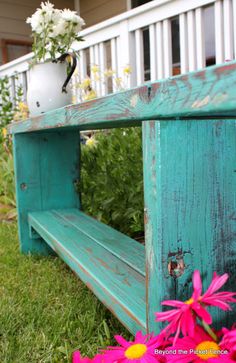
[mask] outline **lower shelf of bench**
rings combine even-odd
[[[95,294],[118,318],[133,334],[138,330],[146,331],[146,310],[144,261],[145,259],[144,246],[119,232],[95,220],[76,209],[67,209],[65,210],[54,210],[29,213],[29,222],[30,228],[43,238],[50,246],[71,268],[86,284]]]

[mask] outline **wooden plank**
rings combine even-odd
[[[138,330],[146,331],[145,294],[145,278],[115,256],[110,253],[85,234],[66,221],[65,219],[49,211],[45,212],[35,212],[29,214],[29,223],[55,251],[72,269],[87,285],[98,297],[121,321],[133,334]]]
[[[225,60],[224,57],[224,35],[223,16],[223,9],[222,2],[223,1],[219,0],[215,2],[215,37],[216,57],[216,64],[220,64],[221,63]]]
[[[144,276],[145,276],[145,255],[144,246],[136,241],[121,233],[115,230],[109,226],[96,220],[96,219],[90,217],[76,209],[69,209],[67,210],[60,210],[52,211],[52,213],[56,214],[65,219],[68,224],[71,224],[77,229],[85,234],[91,239],[119,258],[135,270]]]
[[[71,131],[49,133],[25,134],[15,135],[13,139],[16,186],[16,194],[18,213],[19,233],[21,250],[23,253],[40,254],[48,254],[48,249],[42,240],[34,240],[29,237],[29,228],[27,218],[28,212],[54,208],[79,207],[79,197],[75,190],[74,183],[79,177],[78,163],[79,155],[79,134]]]
[[[188,118],[204,117],[213,118],[221,116],[236,116],[236,62],[232,61],[219,66],[215,66],[193,73],[186,75],[182,75],[152,83],[133,89],[75,105],[71,105],[30,119],[22,122],[13,123],[9,127],[9,131],[12,133],[30,132],[42,129],[48,129],[77,127],[82,130],[94,128],[120,127],[136,125],[140,125],[143,120],[157,119]]]
[[[145,238],[146,244],[147,277],[148,291],[147,295],[148,303],[148,327],[149,331],[161,329],[161,324],[154,323],[154,312],[160,311],[161,301],[168,299],[187,300],[192,294],[191,277],[194,270],[199,269],[204,277],[203,284],[205,290],[211,280],[214,270],[219,274],[226,272],[230,274],[229,291],[235,287],[236,272],[235,268],[236,238],[236,180],[235,176],[236,154],[236,145],[235,141],[236,129],[235,119],[221,120],[162,121],[143,122],[144,181],[146,234]],[[229,324],[234,321],[235,315],[215,311],[214,321],[225,322],[226,315]]]

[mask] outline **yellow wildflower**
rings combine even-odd
[[[99,72],[99,66],[95,64],[92,66],[91,67],[91,72],[95,74]]]
[[[76,67],[73,73],[73,76],[75,76],[79,74],[78,67]]]
[[[107,68],[104,72],[104,76],[108,78],[113,76],[115,73],[115,71],[110,68],[108,70]]]
[[[7,137],[7,129],[6,128],[2,128],[2,135],[4,139]]]
[[[72,63],[73,57],[72,59],[71,55],[68,54],[66,57],[66,61],[69,63]]]
[[[96,92],[93,90],[92,90],[84,96],[84,100],[90,100],[96,98],[97,96]]]
[[[94,79],[95,81],[99,81],[100,80],[100,76],[96,73],[94,75]]]
[[[117,77],[116,76],[115,81],[117,87],[121,87],[122,83],[122,78],[121,77]]]
[[[29,112],[28,105],[27,104],[23,102],[19,102],[18,108],[19,106],[19,111],[23,113],[28,113]]]
[[[86,146],[91,147],[92,147],[96,146],[97,142],[94,137],[91,137],[87,139],[86,142]]]
[[[124,74],[129,75],[132,73],[132,69],[130,65],[126,65],[128,66],[124,67],[123,72]]]
[[[79,88],[83,89],[87,89],[87,88],[91,87],[91,80],[90,78],[86,78],[79,84]]]
[[[71,103],[72,101],[72,104],[76,104],[77,102],[77,98],[74,94],[72,97]]]

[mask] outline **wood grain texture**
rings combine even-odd
[[[74,186],[74,181],[79,178],[78,162],[79,154],[79,134],[71,131],[67,131],[62,133],[58,132],[52,133],[42,132],[42,133],[14,135],[14,151],[15,173],[19,231],[21,247],[22,253],[30,253],[43,254],[48,252],[47,246],[40,240],[30,238],[27,217],[28,212],[54,208],[79,207],[79,199]]]
[[[146,241],[147,299],[148,329],[158,331],[162,326],[154,321],[154,312],[161,310],[161,301],[168,299],[174,299],[187,300],[191,295],[191,277],[194,270],[199,269],[203,277],[204,289],[208,286],[214,270],[219,274],[228,272],[231,278],[227,288],[235,291],[236,215],[236,120],[222,120],[158,121],[143,122],[144,166]],[[225,322],[225,314],[215,314],[216,321]],[[233,315],[228,314],[228,323]]]
[[[178,76],[152,83],[133,89],[75,105],[71,105],[22,122],[18,122],[9,126],[9,132],[14,133],[31,132],[46,129],[67,128],[76,127],[82,130],[94,128],[123,127],[135,125],[140,125],[142,120],[165,119],[175,119],[205,117],[210,118],[236,116],[236,61],[217,66],[211,67],[203,70],[185,75]]]
[[[68,216],[66,211],[61,216],[61,211],[55,211],[35,212],[29,214],[29,222],[32,228],[46,240],[49,245],[72,269],[87,285],[98,297],[121,321],[133,334],[138,330],[146,331],[145,306],[145,279],[144,277],[98,243],[86,233],[77,227],[71,222],[72,210],[70,210]],[[75,216],[77,219],[78,215],[76,212]],[[114,230],[114,234],[119,233]]]
[[[68,209],[64,210],[60,210],[53,213],[59,213],[60,217],[65,219],[67,221],[69,220],[72,225],[77,229],[88,236],[92,240],[93,240],[104,248],[109,251],[142,275],[145,276],[145,251],[144,246],[131,238],[105,224],[98,221],[94,218],[88,216],[80,211],[76,209]]]

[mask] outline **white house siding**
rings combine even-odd
[[[127,0],[94,0],[90,1],[86,0],[80,0],[80,15],[84,18],[86,23],[86,27],[88,27],[103,21],[121,13],[125,12],[127,9]]]

